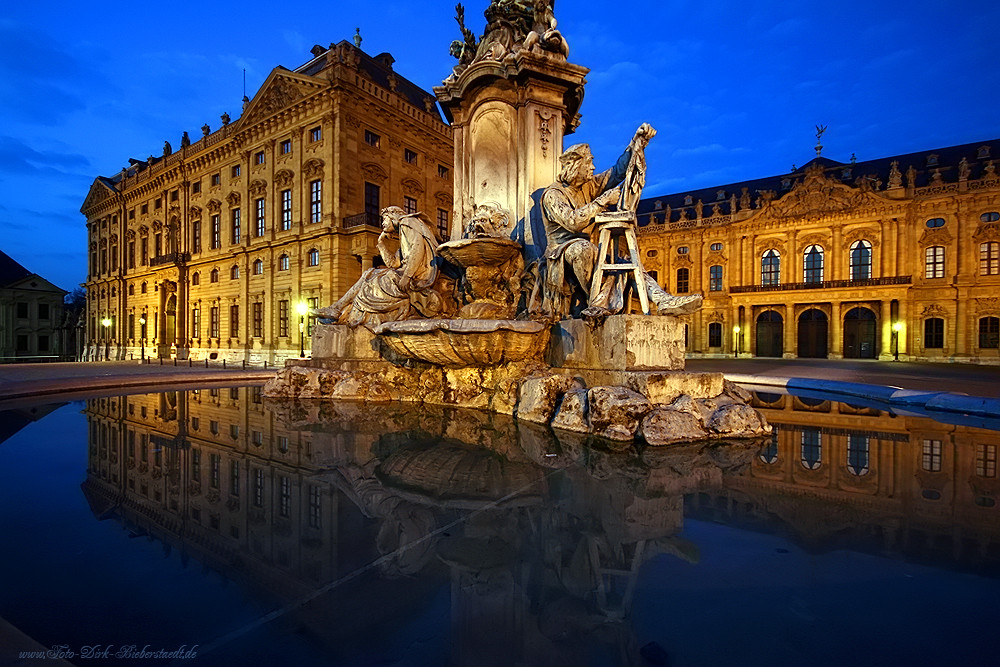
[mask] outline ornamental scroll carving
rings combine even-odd
[[[868,204],[874,203],[876,198],[872,195],[850,187],[826,177],[822,166],[817,164],[808,168],[803,181],[797,183],[789,193],[779,199],[772,202],[768,214],[776,218],[786,218],[807,215],[841,213]]]
[[[404,179],[401,184],[404,192],[409,195],[418,195],[424,192],[423,186],[417,181],[413,179]]]
[[[714,311],[708,318],[708,322],[713,323],[725,323],[725,314],[721,311]]]
[[[550,145],[552,132],[551,127],[551,120],[553,115],[551,112],[539,110],[537,112],[539,119],[538,125],[540,146],[543,156],[547,156],[547,152]]]
[[[202,209],[198,206],[191,206],[189,210],[189,214],[191,219],[197,219],[201,217]]]
[[[843,249],[848,250],[855,242],[863,240],[867,241],[871,244],[873,248],[877,248],[880,244],[878,230],[866,228],[858,229],[853,231],[844,238]]]
[[[252,196],[257,197],[261,197],[265,195],[267,191],[267,183],[262,180],[254,180],[249,187],[249,191]]]
[[[216,199],[211,199],[208,203],[207,208],[210,213],[217,213],[221,212],[221,202]]]
[[[293,104],[304,96],[300,88],[287,80],[277,79],[266,92],[256,107],[253,117],[265,117],[274,115],[283,109]]]
[[[973,234],[973,239],[978,242],[1000,241],[1000,225],[993,223],[988,223],[980,226]]]
[[[236,192],[231,192],[227,195],[226,200],[230,207],[238,207],[241,201],[241,197],[240,193]]]
[[[439,191],[434,194],[434,198],[440,206],[445,207],[450,206],[453,200],[452,195],[442,191]]]
[[[930,304],[921,311],[921,316],[926,318],[943,317],[947,315],[948,311],[942,307],[936,304]]]
[[[762,256],[762,255],[771,250],[775,251],[780,255],[785,255],[786,245],[782,240],[774,239],[767,239],[758,242],[758,254]]]
[[[365,163],[362,167],[362,172],[368,181],[379,183],[383,183],[387,180],[388,176],[384,169],[377,164],[373,163]]]
[[[980,315],[996,315],[1000,314],[1000,298],[996,297],[988,297],[984,298],[975,298],[975,312]]]
[[[294,175],[292,171],[284,169],[277,172],[274,176],[275,184],[279,187],[288,187],[293,183]]]
[[[918,245],[922,247],[928,246],[945,245],[949,244],[953,239],[953,237],[946,228],[941,228],[929,229],[925,230],[918,241]]]
[[[798,250],[799,254],[803,253],[809,247],[813,245],[818,245],[825,249],[830,246],[829,238],[823,234],[810,234],[798,239]]]
[[[320,178],[323,176],[324,168],[324,162],[316,157],[307,161],[303,166],[302,171],[304,176],[311,179]]]

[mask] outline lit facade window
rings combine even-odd
[[[439,238],[443,240],[448,240],[450,235],[449,228],[449,214],[447,210],[438,208],[437,211],[437,225]]]
[[[1000,349],[1000,318],[992,316],[979,318],[978,329],[979,339],[978,337],[979,348],[986,349]]]
[[[676,270],[676,293],[680,294],[689,292],[689,269],[684,267],[683,267]]]
[[[262,237],[265,235],[266,227],[266,215],[265,198],[259,198],[255,200],[255,219],[256,237]]]
[[[283,155],[290,154],[292,150],[292,145],[291,140],[285,140],[280,143],[280,153]]]
[[[278,271],[285,271],[289,270],[290,266],[290,260],[288,255],[280,255],[278,262]]]
[[[370,146],[376,148],[380,147],[380,135],[369,130],[365,130],[364,137],[365,143]]]
[[[709,291],[721,291],[723,287],[723,267],[720,265],[712,265],[709,270]]]
[[[768,443],[759,453],[758,458],[764,463],[770,465],[778,462],[779,458],[778,451],[778,428],[773,428],[772,436]]]
[[[980,275],[1000,275],[1000,243],[996,242],[987,242],[980,244]]]
[[[922,442],[922,469],[931,472],[938,472],[941,470],[942,458],[942,441],[931,439],[924,439]]]
[[[313,128],[309,132],[309,140],[314,143],[320,141],[322,138],[322,128],[318,126]]]
[[[804,428],[801,433],[801,440],[800,459],[802,466],[810,470],[818,470],[822,464],[822,435],[819,429],[811,428]]]
[[[809,283],[821,283],[824,279],[824,251],[822,247],[814,244],[810,246],[805,250],[803,258],[804,264],[804,282]]]
[[[771,249],[763,254],[761,262],[761,284],[765,286],[772,285],[780,285],[780,254],[777,250]]]
[[[870,279],[872,276],[872,248],[871,243],[865,240],[859,240],[852,244],[850,251],[850,270],[851,280],[859,280]]]
[[[319,265],[319,257],[320,257],[318,249],[313,248],[309,250],[307,257],[308,257],[307,263],[309,267],[314,267]]]
[[[252,271],[253,275],[263,275],[263,261],[260,259],[256,259],[252,265]]]
[[[286,231],[291,229],[292,225],[292,193],[291,189],[281,190],[281,230]]]
[[[216,214],[211,216],[211,232],[210,249],[217,249],[221,247],[220,222],[220,215]]]
[[[412,214],[417,213],[417,200],[414,198],[406,196],[404,199],[404,209],[407,214]]]
[[[406,163],[416,165],[418,160],[418,154],[414,151],[408,148],[404,150],[404,160]]]
[[[847,467],[852,474],[859,476],[866,475],[869,471],[870,445],[870,439],[868,436],[856,434],[848,434]]]
[[[239,208],[236,208],[231,210],[231,244],[239,244],[241,237],[241,212]]]
[[[309,188],[310,196],[310,222],[315,223],[320,222],[322,218],[322,184],[321,180],[315,180],[310,182]]]
[[[925,278],[940,278],[944,277],[945,271],[945,248],[942,246],[931,246],[926,248],[925,253]]]
[[[992,444],[978,444],[976,447],[976,476],[984,478],[995,478],[997,465],[997,446]]]

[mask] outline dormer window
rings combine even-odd
[[[662,210],[662,201],[657,199],[654,203],[654,210]]]
[[[724,201],[726,198],[726,191],[721,189],[717,191],[716,196],[716,201]]]
[[[983,145],[978,148],[977,155],[977,159],[989,159],[990,155],[991,145]]]
[[[786,177],[782,179],[781,184],[782,189],[786,189],[784,190],[790,189],[791,185],[791,179],[788,177]]]
[[[931,154],[926,157],[926,166],[930,167],[938,165],[938,160],[939,156],[936,154]]]
[[[693,204],[693,197],[690,195],[686,195],[684,199],[684,205],[689,206]]]

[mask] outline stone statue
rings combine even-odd
[[[739,206],[741,210],[750,210],[752,205],[748,187],[743,187],[741,191]]]
[[[436,291],[440,261],[436,253],[438,244],[430,223],[422,213],[406,214],[400,207],[391,206],[381,210],[382,230],[377,242],[380,254],[386,266],[366,270],[355,284],[332,306],[316,309],[311,313],[325,323],[346,324],[353,327],[364,324],[371,325],[420,317],[433,317],[445,315],[454,310],[450,298]],[[390,238],[396,233],[399,237],[399,249],[393,252],[390,246]]]
[[[207,123],[202,126],[202,128],[203,136],[206,137],[210,135],[211,131],[210,127]]]
[[[967,160],[964,156],[959,163],[959,180],[966,180],[969,178],[971,171]]]
[[[189,135],[187,131],[182,132],[181,147],[184,148],[190,146],[191,143]]]
[[[899,165],[898,161],[893,161],[891,164],[891,168],[889,176],[888,185],[889,188],[897,188],[902,186],[902,175],[899,169]]]
[[[917,173],[915,168],[911,165],[907,168],[906,177],[906,184],[907,188],[911,188],[915,187]]]
[[[168,140],[164,142],[163,152],[163,156],[166,157],[172,154],[172,147]]]
[[[223,126],[227,126],[231,121],[231,117],[228,113],[224,113],[222,114],[221,114],[220,118],[222,122]]]
[[[622,198],[622,188],[618,186],[625,180],[635,152],[641,153],[655,132],[649,124],[643,124],[637,130],[629,146],[611,169],[596,175],[589,145],[580,144],[569,147],[559,159],[560,167],[557,181],[545,189],[541,198],[541,213],[547,239],[541,315],[548,318],[563,319],[570,316],[574,296],[586,305],[584,315],[597,316],[623,311],[625,306],[622,297],[624,286],[611,275],[606,279],[598,294],[590,295],[588,291],[598,259],[598,248],[590,239],[595,215],[607,210]],[[646,274],[645,284],[636,288],[645,289],[660,314],[679,314],[696,309],[701,304],[702,296],[673,297],[662,290],[651,277]]]

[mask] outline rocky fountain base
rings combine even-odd
[[[717,373],[690,373],[683,371],[683,323],[677,318],[618,314],[591,328],[580,320],[566,320],[550,328],[537,323],[499,320],[429,320],[389,323],[372,330],[335,325],[320,325],[313,336],[313,359],[292,362],[264,386],[265,396],[374,402],[404,401],[482,409],[515,416],[517,420],[548,425],[554,429],[621,442],[643,439],[651,446],[714,439],[758,437],[772,432],[762,415],[747,404],[749,394]]]

